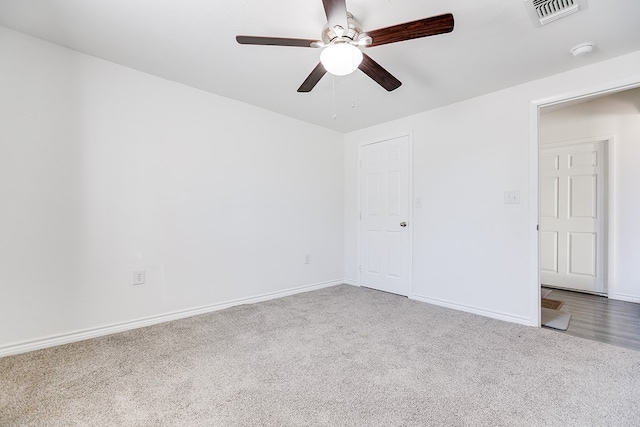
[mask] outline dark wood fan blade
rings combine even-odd
[[[326,71],[322,63],[318,63],[318,64],[298,89],[297,92],[310,92],[316,85],[326,73]]]
[[[235,38],[239,44],[260,45],[290,46],[297,47],[318,47],[313,43],[321,43],[319,40],[305,39],[285,38],[273,37],[251,36],[239,35]]]
[[[371,37],[373,41],[366,47],[371,47],[413,39],[451,32],[454,27],[454,19],[451,13],[396,25],[368,32],[365,34]]]
[[[367,55],[363,53],[363,60],[358,68],[388,91],[392,91],[400,87],[402,83],[386,70]]]
[[[330,28],[334,28],[337,24],[346,31],[348,30],[348,24],[346,2],[345,0],[323,0],[323,3],[325,11]]]

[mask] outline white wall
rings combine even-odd
[[[413,197],[422,197],[424,206],[413,210],[413,298],[520,323],[536,325],[539,303],[533,300],[535,294],[531,250],[535,234],[532,230],[531,213],[535,207],[530,203],[531,153],[530,129],[531,121],[530,110],[532,101],[600,86],[606,83],[629,78],[640,70],[640,52],[628,55],[405,118],[347,134],[345,138],[346,180],[345,196],[346,218],[345,250],[347,277],[352,281],[357,281],[357,145],[411,132],[413,133]],[[520,190],[521,204],[505,205],[503,199],[504,191]]]
[[[640,175],[640,88],[613,95],[541,115],[540,140],[542,144],[598,137],[614,137],[612,154],[613,168],[609,178],[614,182],[614,191],[612,195],[613,211],[610,217],[610,226],[609,236],[613,244],[613,250],[609,262],[609,274],[608,293],[611,298],[640,301],[640,271],[637,267],[637,259],[640,248]]]
[[[0,338],[0,351],[22,342],[75,332],[309,285],[333,283],[344,276],[343,241],[344,195],[343,138],[341,134],[155,77],[35,39],[0,27]],[[146,285],[132,287],[133,270],[146,269]],[[311,254],[311,264],[304,265],[304,254]]]
[[[530,178],[530,101],[584,89],[631,77],[640,67],[640,52],[348,134],[340,134],[83,55],[0,27],[0,330],[0,352],[22,343],[171,313],[316,284],[336,283],[343,277],[357,281],[357,145],[412,132],[414,197],[422,197],[424,205],[413,212],[413,298],[533,325],[531,281]],[[503,191],[520,190],[522,204],[503,205]],[[132,271],[146,269],[147,284],[133,288]],[[619,210],[629,224],[635,211]],[[306,253],[312,255],[312,264],[303,265]]]

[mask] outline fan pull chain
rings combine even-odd
[[[354,109],[356,108],[355,100],[355,80],[352,75],[351,78],[351,87],[352,91],[351,98],[351,108]]]
[[[332,119],[335,120],[337,119],[336,108],[335,89],[335,75],[332,75]]]

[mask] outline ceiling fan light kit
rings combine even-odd
[[[332,44],[324,48],[320,56],[320,60],[326,71],[334,75],[341,76],[347,75],[355,71],[359,66],[363,59],[363,53],[359,48],[351,44],[343,42],[341,43]]]
[[[323,49],[320,56],[320,61],[298,89],[297,92],[310,92],[327,72],[340,76],[350,74],[358,68],[387,91],[392,91],[401,86],[401,82],[375,61],[361,51],[360,46],[365,48],[452,32],[454,27],[454,19],[451,13],[431,17],[383,28],[368,32],[362,32],[360,25],[346,9],[346,0],[322,0],[328,22],[323,28],[320,40],[239,35],[235,37],[239,44],[285,46],[315,48]]]

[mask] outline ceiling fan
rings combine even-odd
[[[322,48],[320,62],[297,90],[299,92],[310,92],[327,72],[336,75],[346,75],[358,68],[389,92],[401,86],[400,81],[367,55],[361,51],[360,47],[371,47],[450,32],[454,29],[454,19],[451,13],[431,17],[366,32],[361,32],[361,26],[346,8],[346,0],[322,0],[328,21],[322,31],[321,40],[239,35],[235,38],[239,44],[284,46]]]

